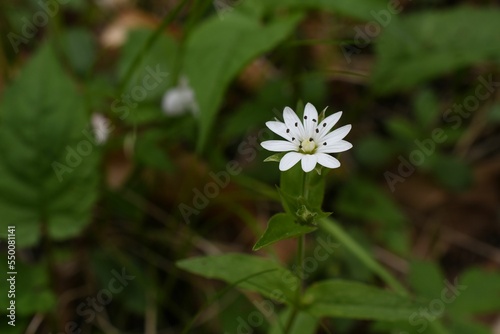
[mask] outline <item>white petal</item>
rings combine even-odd
[[[261,143],[261,146],[267,150],[274,152],[276,152],[297,151],[298,147],[298,145],[296,145],[290,142],[281,140],[268,140],[270,141],[265,141]]]
[[[293,134],[293,136],[295,136],[299,137],[299,140],[304,138],[304,129],[302,123],[298,117],[292,109],[288,107],[284,107],[283,117],[286,125],[288,129],[290,129]]]
[[[283,138],[288,140],[291,141],[293,137],[290,135],[290,130],[287,134],[287,129],[286,125],[282,122],[274,121],[268,121],[267,123],[266,121],[266,126],[272,131]]]
[[[324,142],[326,142],[328,146],[329,145],[341,140],[349,133],[353,125],[349,124],[335,130],[323,137],[319,139],[319,141],[322,146]]]
[[[192,106],[196,103],[194,95],[194,92],[189,85],[185,76],[180,79],[180,84],[177,86],[168,90],[163,97],[162,102],[162,108],[165,114],[172,116],[176,116],[185,113],[190,110],[193,110]]]
[[[346,151],[352,148],[353,146],[352,144],[346,141],[342,140],[329,145],[322,145],[317,148],[317,152],[320,153],[338,153]]]
[[[318,162],[318,163],[328,168],[336,168],[340,167],[340,162],[335,158],[327,154],[322,153],[318,153],[316,154]]]
[[[91,122],[94,132],[97,144],[101,144],[106,142],[109,136],[110,130],[110,121],[103,115],[99,113],[93,113],[91,118]]]
[[[304,120],[305,136],[308,137],[312,137],[315,132],[316,127],[318,119],[318,113],[316,109],[311,103],[307,103],[304,110]]]
[[[305,171],[303,172],[308,172],[312,171],[315,167],[317,162],[317,158],[316,155],[304,154],[302,157],[301,163],[302,169]]]
[[[335,125],[338,122],[342,115],[342,111],[335,113],[325,118],[318,126],[319,133],[315,133],[316,136],[315,139],[318,139],[326,135]]]
[[[285,171],[289,169],[295,165],[302,158],[303,154],[295,152],[290,152],[286,154],[285,154],[280,161],[279,166],[280,171]]]

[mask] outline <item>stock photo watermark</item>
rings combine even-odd
[[[394,192],[398,183],[402,183],[416,171],[416,167],[423,165],[426,160],[435,152],[437,146],[445,142],[448,138],[442,127],[436,127],[431,133],[429,137],[421,140],[417,139],[414,142],[417,148],[411,151],[408,156],[399,155],[398,159],[399,163],[396,172],[388,171],[384,171],[384,177],[391,191]],[[450,124],[452,129],[456,130],[462,125],[463,121],[471,116],[473,112],[478,110],[482,102],[488,99],[500,85],[499,81],[493,81],[491,73],[486,80],[482,75],[478,77],[478,83],[474,90],[474,94],[466,96],[461,103],[455,103],[443,113],[442,121],[447,124]]]
[[[6,273],[8,278],[6,279],[8,288],[7,293],[8,303],[7,312],[8,324],[11,326],[15,326],[16,320],[16,277],[17,273],[16,266],[16,226],[7,226],[7,271]]]
[[[161,70],[160,65],[156,65],[156,68],[146,67],[147,74],[142,79],[142,83],[131,88],[128,93],[123,93],[119,99],[115,99],[111,104],[110,108],[113,113],[117,114],[122,121],[129,116],[131,110],[137,107],[139,102],[145,100],[149,93],[158,87],[169,74]],[[72,173],[82,163],[83,159],[91,154],[96,146],[100,145],[99,134],[89,128],[82,130],[83,137],[87,138],[80,141],[75,145],[71,146],[67,145],[65,149],[67,154],[62,162],[54,161],[51,165],[59,181],[62,182],[66,173]],[[107,120],[103,120],[103,124],[101,124],[99,131],[110,133],[116,128]]]
[[[49,20],[58,14],[61,5],[64,5],[70,2],[70,0],[40,0],[36,2],[40,9],[33,14],[30,18],[24,16],[21,20],[23,24],[19,33],[10,32],[6,35],[12,47],[16,53],[19,52],[19,48],[20,44],[28,44],[30,40],[34,38],[40,29],[46,26],[49,22]]]
[[[461,295],[461,293],[467,289],[467,285],[460,285],[456,277],[453,283],[447,280],[443,281],[445,287],[442,289],[439,297],[434,299],[428,303],[427,307],[420,308],[418,312],[415,312],[408,317],[409,324],[415,327],[418,326],[417,332],[421,333],[425,331],[430,323],[441,317],[445,313],[446,305],[455,301],[457,297]],[[400,332],[397,334],[410,334],[407,332]]]

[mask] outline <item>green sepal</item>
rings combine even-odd
[[[264,162],[279,162],[282,158],[287,152],[280,152],[282,153],[277,153],[270,156],[265,159],[264,158]]]

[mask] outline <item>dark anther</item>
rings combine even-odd
[[[319,129],[316,129],[316,133],[319,133]]]
[[[292,141],[296,140],[294,139],[296,138],[292,137]]]
[[[288,129],[287,128],[286,133],[289,133],[291,131]]]
[[[323,123],[323,127],[326,127],[326,123]]]
[[[295,127],[299,126],[298,125],[297,121],[295,124]]]
[[[325,141],[323,145],[326,146],[327,144]]]
[[[310,138],[309,141],[312,142],[313,140],[313,138]]]
[[[302,149],[302,145],[299,145],[299,148]]]
[[[304,119],[307,120],[307,116],[304,116]]]
[[[313,122],[317,122],[317,120],[315,119],[313,119]]]

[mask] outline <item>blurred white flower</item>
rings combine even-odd
[[[309,103],[305,106],[303,123],[291,108],[285,107],[283,114],[284,122],[274,121],[266,122],[266,126],[272,131],[287,140],[271,140],[262,142],[261,146],[270,151],[277,152],[288,152],[280,159],[279,168],[282,172],[291,168],[300,160],[303,171],[308,172],[313,170],[317,163],[328,168],[339,168],[340,162],[328,153],[337,153],[349,150],[352,146],[352,144],[342,139],[350,132],[352,126],[349,124],[329,132],[341,117],[342,112],[338,112],[320,121],[318,117],[317,109]]]
[[[110,130],[110,126],[109,122],[110,122],[106,117],[99,113],[93,113],[91,117],[91,122],[95,137],[98,144],[102,144],[106,142],[109,136]]]
[[[162,108],[165,114],[169,116],[175,116],[183,114],[189,111],[195,114],[198,112],[198,107],[194,96],[194,92],[190,86],[189,86],[187,78],[183,76],[180,79],[179,85],[170,89],[164,94],[162,102]]]

